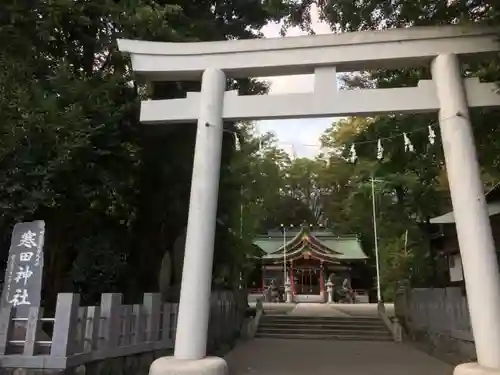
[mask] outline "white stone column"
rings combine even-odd
[[[328,280],[327,284],[326,282],[327,294],[327,303],[331,304],[332,303],[334,302],[334,285],[332,281],[330,280]]]
[[[285,302],[291,304],[289,303],[293,303],[293,296],[290,279],[289,280],[288,276],[284,286],[285,298]]]
[[[181,287],[178,320],[174,356],[178,359],[200,359],[206,356],[206,349],[210,302],[217,206],[221,155],[223,132],[223,107],[226,78],[224,73],[217,69],[208,69],[203,73],[200,103],[200,111],[197,126],[196,144],[195,148],[185,250]]]
[[[456,55],[446,54],[437,56],[432,64],[432,74],[440,104],[439,120],[454,215],[460,250],[463,262],[463,268],[472,328],[475,340],[478,363],[481,368],[500,370],[500,277],[495,249],[480,172],[469,114],[468,104],[459,62]],[[454,373],[465,373],[469,370],[459,366]]]

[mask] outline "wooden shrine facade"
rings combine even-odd
[[[431,252],[438,262],[445,263],[444,267],[440,264],[439,270],[446,269],[445,282],[450,285],[464,285],[464,277],[462,265],[462,260],[457,236],[454,212],[452,211],[431,219],[425,229],[430,242]],[[496,247],[497,257],[500,261],[500,182],[485,194],[488,214],[490,218],[490,222]]]
[[[356,265],[365,262],[367,257],[363,251],[358,236],[337,236],[327,230],[315,231],[310,229],[305,225],[294,231],[271,231],[266,235],[260,236],[254,240],[254,245],[258,247],[261,253],[260,259],[261,263],[260,275],[258,271],[252,278],[250,288],[257,293],[265,289],[274,281],[279,288],[283,288],[285,281],[285,276],[289,279],[293,295],[324,296],[326,291],[326,282],[330,278],[336,286],[340,286],[345,278],[352,279],[356,271]]]

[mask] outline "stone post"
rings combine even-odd
[[[293,303],[293,295],[290,280],[288,277],[285,283],[285,297],[286,303]]]
[[[327,302],[329,303],[333,303],[334,301],[334,285],[332,281],[330,280],[328,280],[327,284],[326,282],[327,296]]]
[[[321,262],[320,271],[320,295],[323,303],[325,300],[325,275],[323,262]]]

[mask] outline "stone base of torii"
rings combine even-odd
[[[149,375],[229,375],[228,367],[226,362],[224,359],[216,357],[207,357],[195,360],[188,360],[178,359],[174,357],[163,357],[154,361],[150,368]]]

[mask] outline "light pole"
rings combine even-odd
[[[371,180],[372,204],[373,223],[375,252],[376,266],[376,271],[377,293],[377,303],[382,301],[381,295],[380,276],[380,265],[379,260],[378,241],[376,214],[375,188],[375,182],[383,182],[379,180],[376,181],[372,175]]]
[[[240,189],[240,201],[241,199],[240,208],[240,247],[242,242],[243,236],[243,187],[241,184]],[[243,285],[243,276],[241,268],[240,267],[239,278],[239,289],[242,289]],[[235,133],[235,138],[237,139],[236,135]]]
[[[283,224],[281,224],[281,226],[283,230],[283,256],[284,276],[284,284],[286,284],[288,280],[287,270],[286,261],[286,233],[287,227]],[[293,228],[293,224],[292,225],[291,223],[290,228]]]

